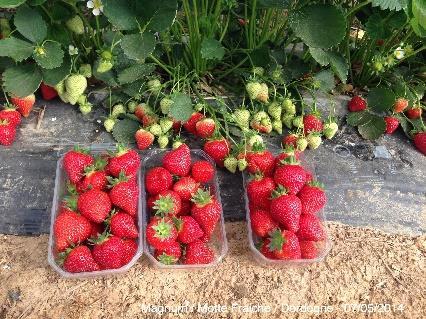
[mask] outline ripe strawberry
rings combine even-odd
[[[251,227],[253,231],[257,236],[261,237],[265,237],[272,231],[276,228],[278,228],[278,224],[273,220],[269,212],[263,210],[257,209],[250,211],[250,219]]]
[[[107,175],[103,168],[106,164],[105,161],[100,159],[101,160],[97,160],[95,165],[91,165],[85,168],[85,175],[83,179],[77,184],[77,189],[79,193],[81,193],[91,189],[95,189],[102,190],[106,189],[107,183],[108,185]]]
[[[276,168],[285,164],[286,164],[286,159],[292,156],[294,156],[296,160],[299,160],[300,158],[300,151],[298,150],[293,150],[295,149],[291,146],[286,146],[281,152],[281,153],[276,156],[275,161],[275,168]]]
[[[202,138],[208,138],[212,136],[216,128],[216,125],[214,120],[210,118],[204,118],[196,123],[196,135]]]
[[[88,247],[83,245],[84,246],[78,246],[74,248],[65,254],[66,256],[63,265],[64,270],[71,273],[89,272],[101,270],[99,266],[94,259],[90,250]]]
[[[138,238],[139,234],[133,217],[127,213],[119,211],[111,217],[110,224],[111,233],[116,236],[122,238],[129,238],[133,239]]]
[[[205,143],[203,148],[206,153],[211,157],[212,157],[216,164],[220,167],[224,167],[224,162],[225,158],[229,155],[230,151],[231,150],[229,141],[222,137],[218,138],[220,139],[215,139],[209,140]]]
[[[135,176],[140,166],[140,157],[138,153],[134,150],[123,147],[125,146],[118,144],[116,153],[109,159],[108,168],[111,175],[115,177],[119,177],[121,171],[123,170],[126,176],[129,177]]]
[[[197,191],[200,186],[200,184],[195,181],[192,177],[183,177],[175,183],[173,187],[173,190],[179,195],[182,200],[189,201],[192,197]]]
[[[317,246],[317,242],[313,241],[299,241],[299,243],[301,251],[301,255],[302,259],[314,259],[318,257],[319,253],[318,247]]]
[[[246,159],[248,164],[247,168],[248,168],[249,173],[255,174],[260,172],[265,176],[270,176],[273,174],[275,159],[271,152],[267,150],[254,148],[255,151],[247,153]]]
[[[153,209],[156,215],[161,217],[170,216],[175,216],[179,214],[181,210],[181,199],[178,193],[172,190],[165,190],[156,195],[154,199],[154,204]]]
[[[356,112],[365,110],[367,108],[367,104],[365,100],[362,97],[358,96],[354,96],[348,103],[348,108],[350,112]]]
[[[415,108],[408,109],[406,112],[407,117],[410,119],[419,119],[421,117],[422,113],[422,108],[418,107],[413,107]]]
[[[40,86],[40,88],[41,94],[44,100],[51,100],[57,97],[58,95],[57,91],[52,87],[47,85],[42,82]]]
[[[298,194],[299,199],[301,200],[302,206],[302,214],[315,214],[319,211],[325,206],[327,199],[323,189],[322,185],[316,182],[313,182],[305,184]]]
[[[193,178],[196,182],[204,183],[208,183],[209,182],[213,179],[215,172],[213,165],[208,161],[204,160],[200,160],[200,161],[194,163],[191,170],[191,174]]]
[[[275,170],[274,176],[274,180],[277,185],[281,185],[287,189],[290,194],[295,195],[301,190],[304,185],[306,181],[306,174],[304,169],[299,165],[297,161],[295,161],[293,157],[290,157],[286,164],[279,167]]]
[[[196,134],[196,123],[205,117],[204,116],[204,115],[198,112],[194,112],[188,120],[183,125],[186,131],[190,132],[188,133]]]
[[[403,112],[408,106],[409,103],[407,99],[403,98],[398,98],[395,102],[393,108],[394,112],[397,113]]]
[[[326,234],[320,220],[319,220],[317,216],[310,214],[302,214],[300,218],[299,229],[297,233],[299,240],[315,241],[326,240]]]
[[[282,186],[278,186],[276,190],[272,194],[273,197],[271,201],[270,212],[272,218],[279,223],[286,229],[297,233],[299,226],[299,222],[300,216],[302,212],[302,205],[300,200],[297,196],[290,194],[286,194],[285,190]]]
[[[96,189],[92,189],[80,195],[77,202],[79,212],[84,216],[90,220],[96,223],[100,223],[104,221],[108,215],[111,210],[112,206],[110,199],[107,193]]]
[[[174,221],[178,232],[178,241],[182,243],[187,244],[192,242],[203,237],[204,233],[202,229],[198,223],[193,217],[189,216],[182,216]]]
[[[185,144],[181,144],[178,148],[173,150],[169,152],[164,155],[162,161],[163,167],[167,169],[171,174],[181,176],[185,176],[189,174],[191,167],[191,156],[189,147]]]
[[[312,172],[309,172],[311,171],[305,169],[306,177],[306,183],[309,183],[313,181],[313,176]]]
[[[123,266],[126,265],[132,260],[136,253],[138,249],[138,244],[132,239],[122,239],[123,249],[122,255],[121,258],[122,264]]]
[[[113,205],[123,210],[132,216],[136,215],[138,207],[138,203],[139,189],[135,181],[128,178],[124,175],[124,170],[120,174],[118,179],[109,178],[112,187],[109,193],[109,196]]]
[[[169,171],[162,167],[154,167],[149,170],[146,174],[145,181],[146,190],[150,195],[155,195],[165,190],[170,189],[173,183],[173,178]]]
[[[163,250],[155,250],[154,256],[159,262],[163,264],[168,265],[176,264],[180,258],[182,253],[181,247],[179,243],[177,242],[172,242],[168,247]]]
[[[192,206],[190,201],[182,201],[181,206],[181,211],[179,215],[179,216],[183,216],[190,215],[190,214],[192,207]]]
[[[283,138],[282,143],[283,147],[288,146],[292,146],[295,150],[297,147],[297,145],[298,135],[294,134],[291,134],[287,135]]]
[[[271,239],[267,238],[266,239],[265,238],[261,244],[260,249],[259,249],[262,254],[267,258],[270,259],[277,259],[275,256],[274,252],[270,250],[269,245],[270,247],[270,240]]]
[[[144,150],[150,147],[153,143],[155,138],[153,134],[150,132],[142,128],[140,128],[135,134],[135,139],[139,150]]]
[[[62,251],[71,246],[79,244],[83,242],[88,239],[91,234],[92,227],[90,222],[83,216],[63,206],[55,220],[53,230],[54,228],[55,247],[58,252]]]
[[[16,106],[18,111],[20,112],[22,116],[27,117],[28,117],[31,112],[35,102],[35,96],[36,95],[32,94],[30,95],[25,97],[19,98],[21,97],[12,96],[10,99],[12,103],[12,104]]]
[[[0,120],[8,120],[9,124],[10,124],[16,127],[17,126],[21,123],[21,115],[14,107],[10,105],[11,106],[6,106],[6,108],[5,109],[0,111]]]
[[[16,134],[16,130],[15,126],[9,123],[9,120],[1,120],[0,118],[0,145],[8,146],[12,145],[15,139]]]
[[[277,229],[271,233],[269,248],[274,254],[277,259],[286,260],[292,260],[301,258],[301,254],[299,242],[297,236],[291,231],[286,230],[282,230]]]
[[[208,247],[205,243],[199,240],[196,240],[196,241],[189,243],[186,248],[186,251],[183,263],[187,265],[192,264],[209,264],[213,262],[214,260],[214,251]]]
[[[139,103],[135,108],[134,115],[135,113],[135,115],[141,123],[147,122],[146,121],[145,116],[152,113],[153,112],[151,108],[145,103]]]
[[[385,116],[384,118],[386,125],[386,131],[385,129],[386,134],[392,134],[396,131],[399,126],[399,120],[395,117],[389,116]]]
[[[315,114],[308,114],[303,117],[304,131],[305,135],[306,135],[311,132],[322,132],[323,128],[323,124],[320,118]]]
[[[214,230],[216,225],[220,218],[222,210],[221,206],[217,200],[211,195],[209,191],[199,189],[195,195],[193,196],[192,201],[194,204],[191,211],[192,216],[200,225],[204,232],[204,237],[209,239]]]
[[[122,239],[116,236],[112,236],[108,234],[102,234],[95,240],[95,244],[92,253],[95,260],[99,265],[101,269],[116,269],[122,267],[124,264],[124,253],[126,249]]]
[[[426,132],[417,132],[413,137],[413,141],[416,147],[419,151],[425,155],[426,155]]]
[[[94,164],[94,158],[88,154],[88,151],[80,148],[77,145],[72,151],[68,151],[65,155],[63,161],[64,168],[71,182],[75,184],[79,182],[83,178],[85,169],[89,166]]]
[[[270,206],[270,200],[272,193],[276,186],[273,179],[269,177],[264,177],[261,175],[256,175],[247,185],[247,195],[249,199],[249,203],[260,209],[269,210]]]
[[[176,241],[178,235],[175,227],[173,223],[170,219],[164,218],[152,218],[146,229],[146,237],[147,241],[150,245],[156,249],[161,250],[167,249],[172,243]]]

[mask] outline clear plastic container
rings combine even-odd
[[[224,217],[223,218],[223,210],[218,223],[215,228],[208,245],[215,252],[215,258],[213,262],[209,264],[204,264],[188,265],[180,264],[166,265],[159,262],[154,256],[154,249],[147,243],[145,231],[143,232],[144,236],[145,253],[155,268],[166,269],[192,269],[212,267],[218,265],[227,253],[228,249],[228,245],[226,235]],[[170,151],[170,149],[163,150],[159,149],[155,149],[144,153],[142,161],[142,187],[141,198],[144,216],[144,222],[143,229],[145,230],[150,218],[150,214],[147,209],[147,198],[145,188],[145,172],[151,168],[162,165],[162,159],[165,153]],[[208,160],[215,168],[215,163],[204,151],[197,149],[193,149],[191,152],[192,163],[201,160]],[[216,198],[222,207],[219,187],[216,173],[214,174],[213,181],[206,185],[206,186],[210,188],[211,192]]]
[[[67,175],[63,167],[63,159],[66,149],[57,163],[55,185],[51,216],[50,233],[48,247],[48,262],[55,271],[57,272],[63,277],[67,278],[82,279],[93,277],[114,275],[126,272],[136,263],[143,253],[143,238],[142,234],[143,228],[143,218],[141,201],[139,195],[138,212],[138,224],[139,238],[137,239],[138,249],[135,255],[127,265],[117,269],[110,269],[91,272],[74,273],[70,273],[61,268],[56,262],[55,257],[55,243],[53,227],[57,215],[64,195],[67,190]],[[115,145],[111,144],[97,144],[99,145],[83,146],[84,148],[89,150],[92,155],[106,154],[108,151],[112,151],[116,149]],[[139,168],[138,177],[138,181],[139,193],[141,193],[141,171]]]
[[[322,246],[320,246],[321,252],[317,258],[313,259],[282,260],[276,260],[267,258],[257,249],[256,245],[260,240],[260,238],[252,232],[249,205],[249,200],[247,194],[247,185],[250,179],[249,173],[245,172],[243,174],[243,180],[245,203],[249,246],[255,260],[260,264],[265,266],[288,267],[306,266],[317,262],[321,262],[327,255],[331,249],[332,243],[326,226],[324,224],[324,228],[327,237]],[[304,168],[309,170],[315,178],[315,169],[313,163],[306,163],[302,153],[301,160],[301,164]],[[317,213],[317,216],[323,224],[326,220],[324,209]]]

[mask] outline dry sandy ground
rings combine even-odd
[[[46,259],[47,236],[29,237],[1,236],[0,249],[0,318],[92,318],[173,318],[177,316],[169,311],[180,311],[179,317],[192,318],[207,317],[202,312],[206,303],[210,306],[209,311],[217,311],[208,318],[312,318],[314,313],[321,312],[317,318],[360,318],[367,317],[366,311],[372,311],[369,318],[422,318],[426,313],[426,257],[426,237],[410,237],[399,235],[392,235],[369,229],[356,228],[330,223],[328,225],[334,241],[334,246],[325,262],[305,268],[289,269],[266,268],[256,265],[247,248],[245,223],[228,223],[227,228],[230,250],[223,263],[216,268],[191,272],[185,271],[163,271],[152,269],[145,258],[126,274],[114,278],[78,281],[61,279],[48,265]],[[163,315],[146,312],[163,310],[154,306],[171,306]]]

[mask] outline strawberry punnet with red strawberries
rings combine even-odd
[[[200,189],[196,193],[191,200],[194,203],[191,212],[192,217],[199,223],[204,232],[204,238],[209,239],[215,228],[220,218],[222,210],[220,203],[217,201],[215,197],[211,195],[209,191]]]
[[[191,169],[191,162],[190,149],[186,144],[182,144],[177,148],[165,154],[162,161],[164,168],[168,170],[171,174],[179,176],[184,176],[188,175]]]
[[[113,177],[119,177],[122,170],[127,177],[131,177],[135,176],[140,166],[140,157],[136,150],[129,149],[119,144],[117,147],[117,151],[110,157],[107,169]]]

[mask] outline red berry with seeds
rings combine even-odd
[[[426,155],[426,132],[420,132],[413,135],[413,141],[416,147],[422,154]]]
[[[196,182],[207,183],[211,181],[213,179],[215,172],[213,165],[208,161],[204,160],[200,160],[202,161],[195,162],[193,165],[191,170],[191,174],[193,178]]]
[[[173,190],[177,193],[178,193],[182,200],[188,201],[191,200],[192,196],[196,193],[200,186],[201,185],[197,182],[191,177],[183,177],[175,183],[173,187]]]
[[[191,115],[191,116],[188,120],[188,121],[183,124],[185,130],[193,134],[196,134],[196,123],[200,121],[200,120],[204,118],[204,115],[198,112],[196,112]]]
[[[211,157],[212,157],[216,164],[220,167],[224,167],[224,162],[225,158],[229,155],[231,148],[230,149],[230,144],[225,138],[221,137],[221,138],[210,140],[205,143],[203,148],[206,153]]]
[[[175,242],[178,236],[177,231],[173,223],[170,219],[166,218],[152,218],[146,229],[146,237],[147,241],[150,245],[156,249],[161,250],[167,249],[171,243]]]
[[[318,257],[319,253],[318,247],[318,243],[314,241],[300,241],[299,243],[301,251],[301,255],[302,259],[314,259]]]
[[[129,238],[133,239],[138,238],[139,235],[133,216],[130,215],[124,212],[118,212],[111,217],[110,224],[111,233],[116,236],[123,238]]]
[[[16,130],[15,126],[9,123],[9,120],[1,120],[0,118],[0,145],[7,146],[8,146],[12,145],[15,139],[16,134]]]
[[[196,241],[189,243],[186,248],[186,251],[184,259],[184,264],[188,265],[193,264],[209,264],[213,262],[214,260],[214,254],[213,250],[208,247],[205,243],[199,240],[196,240]]]
[[[301,253],[300,248],[299,241],[297,237],[294,232],[287,230],[281,230],[277,229],[271,233],[270,237],[269,250],[273,252],[276,258],[282,260],[292,260],[301,258]]]
[[[138,153],[134,150],[128,149],[121,145],[118,145],[116,153],[110,158],[108,165],[108,170],[113,177],[118,177],[121,171],[124,171],[125,175],[129,177],[136,176],[138,170],[140,166],[140,157]]]
[[[354,96],[348,103],[348,108],[350,112],[357,112],[365,110],[367,108],[367,104],[365,100],[362,97],[358,96]]]
[[[179,176],[185,176],[189,174],[191,167],[191,161],[190,150],[187,144],[182,144],[177,148],[165,154],[162,161],[163,167],[167,169],[171,174]]]
[[[211,195],[209,191],[199,189],[192,199],[194,204],[191,211],[192,216],[199,224],[204,232],[205,239],[209,239],[214,230],[216,225],[220,218],[222,210],[221,206],[217,200]]]
[[[18,111],[20,112],[23,117],[28,117],[30,114],[33,108],[35,101],[35,96],[36,95],[32,94],[31,95],[24,97],[20,97],[12,96],[10,99],[12,104],[16,106]]]
[[[295,148],[296,150],[297,146],[298,135],[294,134],[291,134],[287,135],[283,138],[282,143],[283,147],[290,146],[292,146],[294,150]]]
[[[274,252],[270,250],[269,245],[270,247],[270,240],[271,239],[267,238],[261,243],[260,250],[260,251],[266,258],[271,259],[277,259],[275,256]]]
[[[313,182],[314,183],[309,183],[304,186],[298,194],[299,199],[301,200],[302,206],[302,214],[315,214],[325,207],[327,199],[321,184]]]
[[[299,229],[297,233],[299,240],[315,241],[326,240],[326,233],[321,222],[317,216],[310,214],[302,214],[300,218]]]
[[[88,247],[83,245],[84,246],[78,246],[74,248],[65,254],[66,255],[65,259],[63,263],[63,267],[65,271],[72,273],[91,272],[100,270],[99,266],[93,258],[92,253]]]
[[[139,189],[137,185],[134,180],[130,179],[130,181],[124,174],[123,170],[117,179],[109,179],[112,187],[109,193],[109,196],[113,205],[123,210],[129,214],[135,216],[137,212],[138,208],[138,203]]]
[[[174,221],[178,232],[178,241],[182,243],[187,244],[192,242],[203,237],[204,233],[197,221],[193,217],[189,216],[182,216]]]
[[[384,119],[386,124],[386,128],[385,130],[386,134],[392,134],[396,131],[399,126],[399,120],[395,117],[389,116],[385,116]]]
[[[94,164],[94,158],[90,155],[89,155],[87,150],[80,149],[79,147],[75,147],[75,149],[66,153],[64,157],[63,162],[64,168],[71,182],[75,184],[79,182],[83,178],[84,174],[86,168]]]
[[[78,199],[78,211],[84,216],[90,220],[96,223],[100,223],[104,221],[108,215],[111,210],[112,206],[110,196],[106,193],[100,190],[92,189],[80,195]]]
[[[216,125],[214,120],[210,118],[204,118],[196,123],[196,135],[202,138],[208,138],[212,136],[216,128]]]
[[[305,136],[311,132],[322,132],[323,128],[323,124],[321,120],[317,115],[313,114],[308,114],[303,117],[304,129]]]
[[[136,143],[139,150],[144,150],[148,148],[153,144],[155,137],[152,133],[142,128],[137,131],[136,130],[135,137]]]
[[[162,167],[154,167],[147,172],[145,179],[145,184],[147,192],[152,195],[156,195],[162,191],[170,189],[173,184],[173,178],[169,171]]]
[[[410,119],[419,119],[421,117],[422,113],[422,108],[418,107],[413,107],[415,108],[408,109],[406,112],[407,117]]]
[[[286,229],[295,232],[299,229],[299,222],[302,211],[302,205],[300,200],[297,196],[290,194],[286,194],[285,190],[282,186],[278,186],[278,187],[273,193],[273,197],[271,203],[270,209],[270,213],[273,219],[279,223]]]
[[[163,250],[155,250],[154,257],[161,263],[167,265],[172,265],[177,263],[181,256],[182,252],[181,245],[177,242],[172,242],[168,247]]]
[[[251,227],[253,231],[257,236],[261,237],[265,237],[272,231],[277,228],[278,228],[278,224],[272,218],[269,212],[263,210],[257,209],[250,211],[250,219]]]
[[[179,214],[181,210],[181,199],[178,193],[172,190],[165,190],[156,195],[154,199],[154,203],[153,210],[157,216],[165,217],[166,216],[175,216]]]
[[[395,102],[393,108],[395,113],[399,113],[404,111],[408,106],[409,103],[407,99],[403,98],[398,98]]]
[[[6,108],[0,111],[0,120],[7,120],[9,124],[10,124],[16,127],[17,126],[21,123],[21,114],[12,106],[7,106]]]
[[[276,169],[274,175],[274,180],[277,185],[281,185],[287,189],[289,194],[295,195],[301,190],[304,185],[306,181],[306,174],[304,168],[297,163],[294,158],[290,157],[288,163],[281,166]]]
[[[256,175],[247,185],[247,195],[249,199],[250,204],[260,209],[269,210],[270,206],[270,201],[272,193],[276,186],[274,180],[269,177],[264,177],[260,175]]]
[[[122,239],[116,236],[111,236],[108,234],[104,235],[100,235],[95,241],[95,244],[92,252],[94,259],[99,265],[103,269],[116,269],[121,267],[124,265],[123,260],[124,253],[126,249]]]
[[[79,244],[83,242],[91,236],[92,226],[89,220],[83,216],[65,207],[63,207],[58,215],[55,220],[53,228],[54,231],[55,245],[56,250],[60,252],[73,245]]]
[[[138,249],[138,244],[132,239],[122,239],[123,249],[122,255],[121,258],[122,264],[123,266],[128,264],[133,258],[136,254]]]
[[[44,100],[51,100],[57,97],[58,95],[57,91],[52,87],[47,85],[42,82],[40,86],[40,88],[41,94]]]
[[[270,176],[273,174],[275,159],[271,152],[267,150],[258,150],[260,151],[249,152],[246,157],[246,159],[248,164],[247,168],[249,172],[253,174],[257,173],[261,173],[265,176]]]

